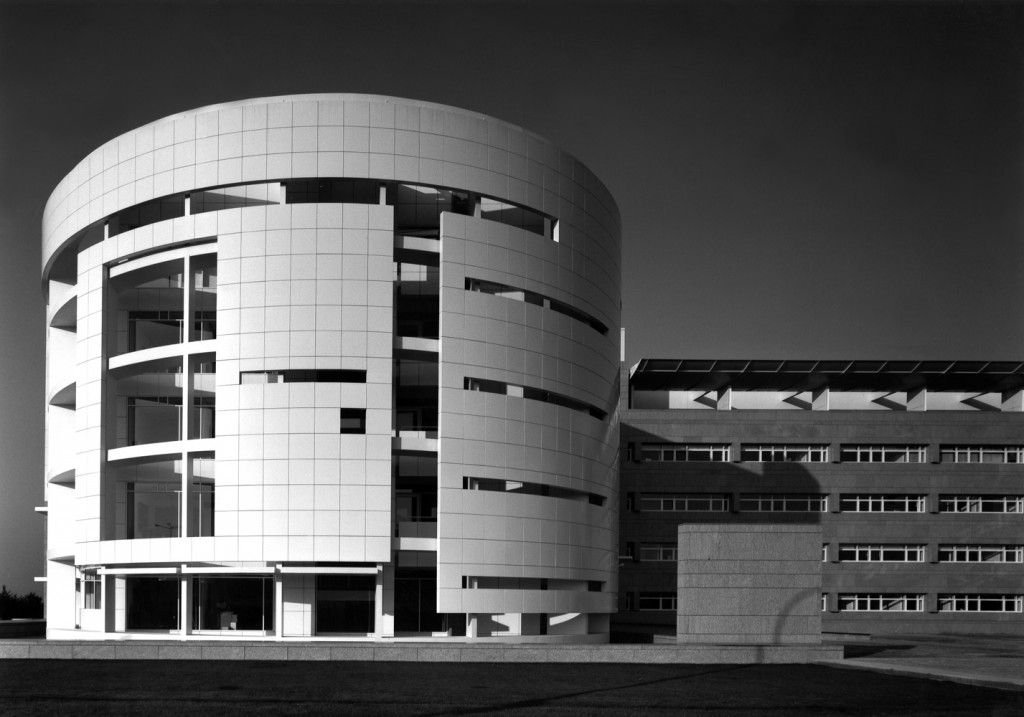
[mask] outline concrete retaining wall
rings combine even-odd
[[[579,646],[443,644],[431,643],[392,645],[371,644],[277,643],[138,641],[113,643],[106,642],[25,640],[0,640],[0,659],[115,659],[126,660],[149,659],[180,660],[381,661],[460,662],[576,662],[724,664],[781,663],[807,663],[842,659],[842,646],[745,646],[607,645]]]

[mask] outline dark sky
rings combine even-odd
[[[40,214],[51,189],[87,153],[112,137],[163,116],[208,104],[253,97],[310,92],[368,92],[440,102],[490,114],[535,131],[575,154],[601,177],[618,201],[624,221],[623,314],[629,363],[642,357],[1023,359],[1024,287],[1021,277],[1024,176],[1024,6],[1017,4],[912,3],[462,2],[72,2],[0,0],[0,475],[0,580],[18,593],[36,589],[30,578],[42,572],[42,522],[30,509],[42,503],[44,311],[39,278]]]

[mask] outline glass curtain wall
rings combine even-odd
[[[376,580],[375,576],[359,575],[316,575],[316,634],[353,634],[362,635],[374,633],[375,628],[375,600]]]
[[[130,631],[135,630],[176,630],[179,626],[180,582],[179,577],[129,577],[125,579],[126,599],[126,629]]]
[[[274,628],[274,586],[272,576],[193,577],[193,602],[192,629],[202,631],[253,631],[272,632]]]

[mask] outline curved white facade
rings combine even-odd
[[[366,95],[308,95],[245,101],[190,111],[129,132],[93,152],[60,183],[47,204],[43,225],[44,285],[48,295],[47,464],[47,622],[50,637],[126,637],[159,633],[280,638],[441,636],[549,641],[605,641],[617,590],[617,426],[620,228],[617,208],[603,185],[579,161],[528,132],[491,118],[439,105]]]

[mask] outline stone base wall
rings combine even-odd
[[[693,524],[678,526],[677,640],[680,644],[765,645],[821,644],[821,557],[822,533],[820,525]]]

